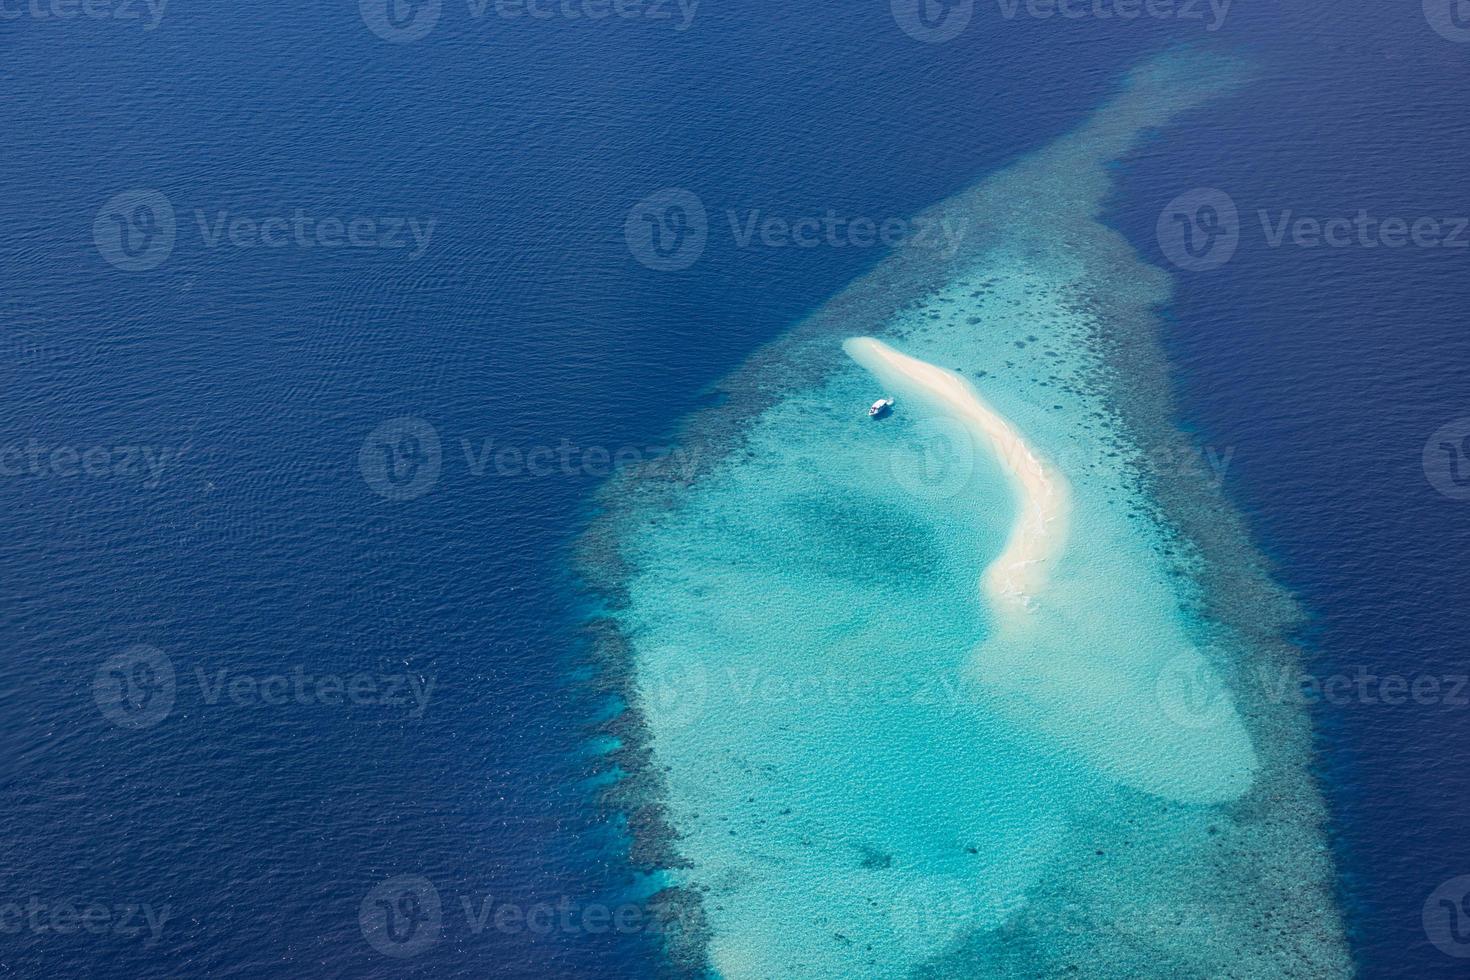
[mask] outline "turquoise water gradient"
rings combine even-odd
[[[1307,787],[1304,760],[1277,746],[1230,681],[1252,656],[1230,628],[1205,617],[1193,572],[1208,559],[1180,537],[1149,493],[1151,466],[1126,419],[1128,381],[1119,350],[1145,349],[1150,308],[1168,299],[1168,279],[1093,219],[1109,186],[1105,167],[1150,128],[1244,81],[1239,64],[1190,52],[1148,63],[1082,128],[932,210],[966,234],[955,255],[895,255],[729,379],[730,409],[690,424],[685,440],[711,461],[692,484],[655,495],[628,491],[614,513],[624,601],[613,616],[633,658],[634,692],[684,866],[667,879],[701,899],[708,966],[721,977],[1057,975],[1071,969],[1094,976],[1334,976],[1348,971],[1310,804],[1272,809],[1262,801],[1284,786]],[[1028,612],[998,616],[979,589],[982,570],[1003,548],[1017,505],[997,461],[917,391],[887,390],[841,351],[843,337],[871,333],[905,353],[962,373],[1073,485],[1071,532],[1053,579]],[[870,423],[864,408],[882,393],[899,396],[893,418]],[[1262,915],[1282,924],[1262,940]]]

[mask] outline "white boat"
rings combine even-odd
[[[889,412],[894,404],[894,398],[882,398],[874,402],[870,408],[868,413],[871,418],[880,418]]]

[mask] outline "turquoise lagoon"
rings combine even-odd
[[[682,964],[723,977],[994,976],[1332,976],[1350,973],[1307,762],[1306,728],[1293,707],[1269,703],[1253,676],[1289,653],[1273,640],[1291,605],[1266,582],[1240,528],[1168,423],[1152,310],[1169,298],[1170,279],[1097,221],[1112,160],[1192,106],[1247,83],[1241,64],[1188,51],[1143,64],[1080,129],[930,210],[965,236],[954,254],[897,252],[723,382],[728,401],[688,421],[681,437],[707,464],[692,481],[623,476],[611,482],[587,551],[588,576],[608,597],[607,623],[628,668],[627,730],[660,818],[639,831],[669,837],[659,876],[686,902],[674,952]],[[1017,498],[995,455],[920,391],[887,388],[843,353],[842,340],[862,333],[965,377],[1071,485],[1072,511],[1053,577],[1027,610],[996,610],[979,585],[1016,519]],[[873,424],[863,410],[880,393],[898,396],[895,415]]]

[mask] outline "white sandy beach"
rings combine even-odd
[[[1014,425],[985,402],[969,381],[956,373],[906,355],[871,337],[856,337],[843,342],[846,353],[886,385],[922,395],[939,406],[976,437],[976,442],[989,445],[1010,477],[1017,497],[1018,515],[1004,550],[984,572],[983,580],[986,591],[1001,606],[1026,606],[1040,592],[1065,544],[1071,491],[1063,474],[1047,463],[1028,445]]]
[[[1236,799],[1250,787],[1259,764],[1240,717],[1205,658],[1139,594],[1120,595],[1099,608],[1096,596],[1104,594],[1097,567],[1073,570],[1094,587],[1054,589],[1038,602],[1068,541],[1073,521],[1073,490],[1067,478],[1029,446],[1013,422],[991,408],[964,376],[902,353],[872,338],[845,340],[844,350],[915,412],[940,413],[995,453],[1016,495],[1017,517],[1001,553],[982,573],[983,588],[993,609],[1002,614],[995,630],[975,649],[969,676],[998,713],[1046,733],[1113,778],[1148,793],[1185,802],[1210,803]],[[1207,712],[1193,709],[1186,693],[1201,690],[1214,692]],[[1147,624],[1148,642],[1139,642],[1140,624]]]

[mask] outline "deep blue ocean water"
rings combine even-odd
[[[0,20],[1,314],[4,355],[0,554],[8,670],[0,716],[0,902],[105,908],[102,932],[0,932],[0,964],[17,975],[646,976],[658,942],[641,928],[598,930],[584,910],[625,906],[639,887],[617,819],[595,805],[594,721],[608,707],[584,674],[580,595],[567,562],[608,456],[650,460],[723,373],[878,259],[876,248],[739,248],[725,214],[904,217],[1073,126],[1146,54],[1180,43],[1215,44],[1257,60],[1261,78],[1124,161],[1108,219],[1162,264],[1153,228],[1166,202],[1198,186],[1226,190],[1244,216],[1236,258],[1213,272],[1183,272],[1167,335],[1183,418],[1202,444],[1231,450],[1225,486],[1314,618],[1302,635],[1312,672],[1450,676],[1464,669],[1465,640],[1457,622],[1470,503],[1437,493],[1420,464],[1425,441],[1466,407],[1466,251],[1270,248],[1255,211],[1450,217],[1464,214],[1462,101],[1470,48],[1435,34],[1417,6],[1232,7],[1216,32],[1189,20],[1008,19],[984,4],[958,39],[926,45],[901,32],[884,2],[842,8],[700,4],[692,19],[508,20],[447,0],[426,38],[395,45],[370,32],[357,5],[168,7],[159,21],[22,16]],[[1461,760],[1470,707],[1352,703],[1313,709],[1349,928],[1366,976],[1454,976],[1463,966],[1428,941],[1419,914],[1433,889],[1470,868],[1455,804],[1470,795]],[[633,260],[622,231],[635,202],[668,186],[693,190],[711,213],[709,245],[691,269],[660,273]],[[400,217],[432,230],[422,248],[242,246],[212,234],[221,218],[296,218],[368,218],[378,243]],[[442,903],[440,941],[408,960],[382,956],[360,926],[380,882],[406,875],[429,882]],[[115,724],[93,690],[108,661],[144,645],[175,672],[172,709],[147,728]],[[177,218],[174,246],[155,268],[132,272],[108,244],[107,202],[137,189],[160,193]],[[407,501],[374,474],[379,425],[421,418],[440,442],[438,477]],[[460,902],[482,909],[570,903],[573,928],[474,928]],[[267,704],[258,685],[296,670],[315,679],[369,677],[355,704],[322,693]],[[156,933],[129,934],[142,906],[170,913]],[[421,713],[398,701],[411,680],[430,692]]]

